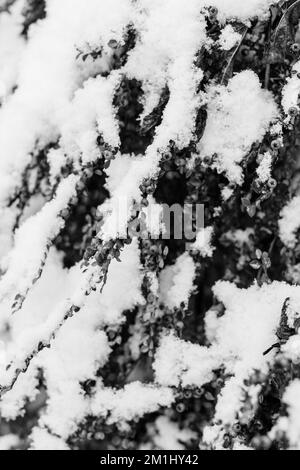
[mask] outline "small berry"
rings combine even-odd
[[[185,409],[185,407],[183,403],[178,403],[176,406],[176,411],[179,413],[183,413]]]
[[[279,150],[281,147],[282,146],[280,141],[278,139],[276,140],[275,140],[271,142],[271,146],[273,150]]]
[[[192,392],[189,390],[185,390],[184,393],[184,398],[189,399],[192,397]]]
[[[150,293],[149,293],[147,297],[148,304],[149,303],[153,303],[155,301],[155,297],[154,294]]]
[[[299,111],[298,107],[294,107],[296,106],[289,108],[288,112],[291,117],[296,117],[298,115]]]
[[[108,43],[108,46],[112,49],[117,49],[118,45],[118,43],[115,39],[111,39]]]
[[[240,423],[236,423],[233,425],[233,429],[235,433],[239,433],[240,432],[242,428]]]
[[[204,391],[201,387],[200,389],[196,389],[194,392],[194,396],[197,398],[201,398],[203,396],[204,392]]]
[[[298,43],[294,43],[291,45],[291,49],[293,53],[298,53],[300,50],[300,45]]]
[[[272,189],[274,189],[277,185],[277,181],[273,178],[271,178],[268,182],[268,186]]]
[[[210,7],[209,10],[210,14],[212,17],[216,17],[218,14],[218,9],[215,7]]]
[[[261,269],[260,268],[261,266],[261,262],[259,260],[255,259],[256,260],[252,260],[250,263],[250,267],[255,270]]]

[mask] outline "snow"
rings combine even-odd
[[[68,447],[64,441],[58,437],[53,435],[46,430],[45,429],[35,428],[31,435],[31,445],[30,449],[33,450],[68,450]]]
[[[222,199],[225,201],[229,200],[234,193],[234,192],[233,188],[231,188],[228,186],[227,186],[223,188],[221,192],[222,196]]]
[[[200,387],[213,379],[213,370],[218,364],[218,358],[210,355],[210,351],[206,348],[198,345],[183,341],[171,334],[162,338],[160,346],[157,352],[155,361],[153,365],[155,373],[155,378],[158,383],[165,386],[178,386],[181,382],[183,386],[192,385],[196,385]]]
[[[113,39],[122,45],[126,26],[131,23],[142,32],[137,43],[130,55],[123,73],[142,81],[145,92],[144,114],[149,113],[157,101],[163,86],[168,85],[170,92],[170,99],[165,109],[163,121],[157,132],[155,141],[147,152],[149,165],[145,165],[144,171],[136,173],[137,181],[156,171],[158,162],[154,155],[159,148],[164,148],[171,138],[183,147],[187,145],[193,134],[194,120],[199,103],[196,90],[203,74],[193,66],[195,54],[206,41],[205,24],[200,12],[203,6],[217,6],[220,19],[237,18],[244,21],[256,15],[263,15],[267,13],[270,1],[255,0],[238,5],[232,0],[192,0],[187,3],[180,0],[167,0],[162,3],[158,1],[140,0],[133,5],[129,0],[104,2],[91,1],[87,9],[84,0],[65,0],[63,5],[57,0],[47,2],[47,17],[30,28],[30,39],[26,45],[17,33],[20,19],[19,7],[10,14],[3,14],[0,19],[6,24],[2,30],[9,48],[13,48],[15,53],[4,51],[0,56],[8,69],[1,82],[8,93],[13,84],[17,84],[17,91],[8,98],[0,113],[0,145],[2,152],[0,171],[2,181],[0,199],[4,202],[20,182],[22,171],[30,161],[30,153],[34,147],[59,138],[64,151],[75,159],[81,154],[85,162],[96,158],[95,137],[98,129],[110,145],[119,145],[118,130],[112,105],[112,94],[118,82],[118,73],[111,73],[106,79],[98,74],[110,70],[111,51],[107,44]],[[84,73],[77,58],[78,52],[88,44],[91,49],[95,45],[103,47],[104,53],[95,65],[87,61]],[[6,59],[7,53],[13,62],[9,64]],[[7,41],[7,34],[11,34],[11,41]],[[89,73],[98,76],[90,78]],[[16,132],[19,139],[13,139]],[[167,14],[171,7],[172,15]]]
[[[0,229],[0,262],[5,255],[9,252],[12,247],[13,239],[13,229],[15,222],[15,217],[12,211],[8,208],[0,209],[1,224]]]
[[[143,208],[141,212],[144,217],[145,228],[150,237],[153,239],[159,238],[159,235],[165,233],[165,227],[163,221],[164,209],[163,205],[156,203],[155,199],[151,196],[148,197],[149,205]]]
[[[272,163],[273,159],[271,154],[269,153],[271,152],[266,152],[262,157],[258,167],[256,171],[257,171],[258,180],[262,183],[266,183],[270,178],[271,177]]]
[[[229,361],[227,365],[228,371],[234,372],[234,377],[227,381],[216,406],[215,421],[221,420],[226,423],[233,423],[237,411],[241,405],[244,378],[254,370],[267,371],[269,358],[262,353],[277,340],[275,333],[280,321],[281,311],[285,299],[290,297],[299,302],[300,293],[298,287],[274,281],[272,284],[259,287],[255,285],[247,289],[239,289],[235,286],[225,282],[220,282],[215,286],[214,291],[219,300],[224,303],[226,310],[225,315],[219,319],[219,329],[217,330],[215,343],[218,350],[222,350],[221,354],[223,358],[228,357]]]
[[[162,123],[156,134],[156,141],[152,147],[167,145],[166,136],[183,146],[188,143],[191,138],[194,125],[194,119],[198,103],[196,92],[197,85],[202,78],[202,72],[193,65],[195,55],[206,39],[205,24],[200,14],[201,0],[191,0],[185,3],[180,0],[166,0],[162,2],[158,0],[142,0],[137,2],[137,7],[143,9],[147,13],[137,18],[137,24],[142,32],[140,40],[130,55],[126,68],[127,75],[142,81],[146,95],[144,112],[150,113],[157,102],[161,91],[167,84],[170,91],[170,99],[166,106]],[[176,117],[180,116],[180,126]],[[171,9],[172,15],[168,14]],[[143,60],[140,60],[142,54]]]
[[[221,85],[212,86],[208,92],[208,117],[203,137],[199,142],[198,147],[201,157],[211,157],[216,154],[214,165],[220,173],[224,171],[230,182],[241,184],[243,180],[242,170],[239,165],[246,156],[254,142],[261,141],[267,131],[270,124],[276,117],[278,113],[277,107],[270,92],[262,89],[258,77],[253,71],[246,70],[237,74],[231,79],[226,87]]]
[[[192,257],[185,253],[177,258],[175,265],[166,267],[160,274],[160,299],[165,305],[171,309],[180,307],[181,302],[187,304],[187,303],[193,290],[193,284],[195,276],[195,267]]]
[[[269,7],[273,4],[279,3],[280,0],[249,0],[246,2],[242,1],[230,0],[204,0],[205,4],[216,7],[218,10],[218,16],[220,20],[231,19],[238,19],[242,21],[247,23],[247,20],[254,17],[258,17],[262,19],[268,16],[269,12]]]
[[[291,446],[291,450],[300,450],[300,406],[299,402],[300,384],[300,379],[295,379],[288,386],[284,392],[283,401],[287,406],[288,410],[288,417],[280,417],[278,421],[272,430],[270,434],[275,436],[277,431],[283,431],[287,437],[289,441]]]
[[[300,72],[300,63],[299,61],[294,64],[292,70],[292,74],[290,78],[288,78],[287,82],[282,92],[282,106],[287,116],[289,113],[290,109],[295,108],[299,113],[300,109],[298,104],[298,100],[300,92],[300,78],[297,76]]]
[[[279,225],[279,235],[281,240],[286,246],[290,248],[294,248],[297,242],[297,232],[300,227],[300,196],[294,196],[282,210],[280,215],[281,215],[278,223]]]
[[[95,377],[97,369],[106,362],[110,353],[107,337],[102,328],[106,325],[117,325],[124,320],[123,315],[124,310],[131,309],[137,304],[143,302],[140,290],[142,279],[139,263],[139,253],[136,241],[125,248],[121,255],[121,264],[114,260],[111,265],[111,274],[102,292],[94,292],[86,299],[84,307],[58,331],[50,349],[45,349],[34,358],[27,373],[20,375],[12,391],[4,395],[0,404],[1,414],[11,418],[17,416],[24,403],[25,397],[35,398],[36,392],[36,372],[38,368],[43,368],[49,396],[46,410],[40,421],[40,427],[50,429],[56,435],[63,436],[66,440],[89,412],[89,401],[84,395],[80,383]],[[59,254],[51,250],[41,278],[32,289],[24,303],[21,311],[16,314],[11,324],[12,337],[7,346],[7,362],[14,361],[15,368],[19,368],[19,363],[34,349],[37,341],[45,337],[53,330],[57,315],[56,309],[61,310],[60,304],[64,304],[64,299],[69,299],[80,280],[80,271],[78,265],[68,271],[62,268]],[[3,373],[0,382],[5,382]],[[117,289],[118,296],[114,295]]]
[[[47,1],[47,17],[30,29],[30,39],[23,53],[18,75],[17,88],[16,92],[8,98],[0,111],[0,145],[1,149],[0,170],[1,183],[0,199],[3,203],[21,182],[21,174],[30,161],[30,153],[36,145],[46,144],[56,139],[64,130],[73,111],[72,122],[76,125],[83,107],[85,113],[90,111],[85,109],[87,105],[81,100],[88,99],[89,90],[93,82],[79,94],[84,96],[72,102],[75,93],[85,80],[76,59],[78,53],[75,46],[83,43],[106,45],[112,37],[121,40],[126,26],[130,21],[131,6],[129,0],[102,2],[91,0],[88,9],[84,0],[64,0],[63,4],[57,0]],[[111,125],[111,112],[102,106],[98,119],[104,118],[103,126]],[[107,61],[103,60],[98,66],[98,72],[107,70]],[[100,77],[95,83],[105,81]],[[93,100],[91,107],[98,105]],[[72,150],[69,140],[68,151]],[[87,144],[91,146],[91,138]]]
[[[0,410],[2,419],[13,420],[24,415],[26,403],[45,399],[30,437],[30,449],[68,450],[69,439],[88,417],[127,430],[129,422],[157,412],[151,427],[151,446],[161,449],[184,450],[195,434],[185,426],[179,426],[162,412],[176,401],[176,387],[201,387],[215,379],[215,371],[224,370],[225,383],[217,398],[214,420],[204,430],[204,442],[220,449],[222,433],[233,424],[241,411],[246,389],[254,411],[261,387],[246,387],[245,380],[256,370],[267,372],[274,358],[274,351],[265,357],[262,353],[275,342],[282,306],[287,296],[292,299],[287,321],[292,328],[300,305],[299,287],[276,281],[259,287],[256,283],[245,289],[221,280],[212,288],[215,299],[225,307],[222,317],[213,306],[205,315],[205,344],[196,344],[179,338],[172,329],[161,328],[153,365],[154,379],[151,383],[133,382],[120,386],[106,386],[100,370],[109,362],[113,347],[108,334],[110,329],[118,332],[126,321],[126,312],[147,308],[141,286],[146,279],[161,309],[158,315],[175,314],[177,309],[187,308],[196,283],[196,262],[193,257],[212,258],[214,227],[208,226],[200,230],[194,243],[157,273],[143,266],[138,238],[121,250],[120,261],[111,260],[105,285],[99,285],[103,271],[93,257],[85,266],[80,261],[69,269],[63,267],[63,255],[52,246],[65,224],[66,209],[77,204],[77,192],[82,185],[85,168],[97,163],[102,156],[98,140],[100,136],[115,155],[107,169],[105,186],[109,193],[107,200],[95,210],[104,218],[97,236],[104,242],[125,236],[128,223],[142,197],[140,186],[146,178],[156,178],[161,170],[160,162],[171,141],[180,152],[196,140],[196,118],[201,107],[206,107],[208,114],[204,133],[197,145],[196,157],[211,157],[212,168],[226,175],[229,184],[222,189],[222,199],[229,202],[236,186],[243,183],[242,165],[253,144],[261,141],[267,133],[282,137],[282,125],[276,121],[280,111],[271,92],[264,90],[255,71],[245,70],[236,74],[226,83],[211,82],[203,89],[204,72],[195,60],[200,52],[215,45],[222,51],[230,51],[241,41],[241,35],[233,28],[236,22],[249,26],[252,18],[267,20],[270,6],[280,0],[88,0],[46,0],[46,17],[30,26],[27,39],[21,34],[24,0],[16,0],[7,12],[0,13],[0,349]],[[114,102],[115,93],[123,79],[138,81],[143,91],[140,123],[158,106],[163,91],[168,90],[169,96],[151,142],[142,155],[121,154],[120,124]],[[274,429],[284,429],[293,447],[300,448],[299,407],[299,381],[294,381],[284,394],[289,416],[280,418]],[[295,196],[282,210],[278,228],[281,240],[288,248],[295,249],[300,222],[299,215],[300,196]],[[281,103],[286,124],[293,122],[292,114],[299,111],[300,65],[296,62],[283,90]],[[161,231],[162,205],[148,195],[149,206],[142,209],[148,233],[155,239]],[[143,332],[138,319],[129,332],[128,349],[134,361],[139,361]],[[205,13],[209,7],[214,7],[222,28],[219,39],[214,42],[208,37]],[[258,161],[257,180],[265,185],[271,178],[273,156],[266,151]],[[282,348],[283,355],[296,363],[300,360],[300,335],[293,335]],[[116,59],[124,50],[129,25],[136,33],[135,43],[129,51],[126,63],[116,68]],[[224,235],[239,247],[248,244],[252,229],[234,230]],[[38,176],[34,163],[38,157],[49,165],[49,173],[42,167],[41,195],[35,186]],[[19,446],[18,435],[0,436],[0,450]],[[94,380],[90,393],[86,393],[82,384]],[[89,55],[95,48],[102,53],[96,58]],[[244,449],[245,445],[237,440],[233,448]],[[45,390],[38,384],[42,372]]]
[[[120,146],[119,129],[115,117],[115,111],[112,104],[115,91],[120,80],[119,75],[111,73],[109,80],[100,76],[86,80],[82,87],[76,91],[72,100],[67,108],[66,108],[61,127],[60,145],[67,155],[72,155],[72,159],[76,159],[82,158],[83,163],[94,161],[100,156],[96,141],[98,135],[102,135],[104,141],[113,148]]]
[[[161,416],[156,419],[155,424],[155,429],[153,429],[154,450],[185,450],[185,444],[192,440],[197,434],[188,429],[180,429],[176,422],[172,422],[167,416]]]
[[[4,436],[1,436],[0,439],[0,450],[2,451],[7,450],[11,450],[12,448],[16,449],[19,443],[19,438],[17,435],[13,434],[8,434]]]
[[[209,257],[213,256],[214,248],[211,243],[211,239],[213,235],[213,227],[209,226],[204,228],[197,233],[196,241],[191,245],[191,249],[194,251],[198,251],[203,257]]]
[[[214,370],[224,367],[226,372],[234,377],[227,379],[219,397],[216,407],[215,421],[233,425],[237,411],[242,407],[244,381],[255,370],[267,371],[272,353],[268,356],[263,355],[264,351],[276,342],[276,332],[280,319],[282,306],[286,298],[291,297],[299,304],[300,292],[297,286],[291,286],[282,282],[274,282],[269,285],[265,284],[261,287],[254,285],[246,289],[240,289],[232,283],[220,281],[214,286],[214,293],[218,300],[225,305],[225,314],[218,318],[211,314],[207,325],[212,328],[210,336],[211,346],[207,347],[194,344],[181,340],[172,334],[162,337],[160,345],[156,355],[154,366],[156,381],[164,386],[193,385],[200,387],[212,380]]]
[[[156,1],[142,0],[136,3],[135,25],[142,31],[135,48],[130,52],[124,71],[127,77],[141,81],[145,95],[144,100],[144,111],[140,119],[150,113],[159,101],[160,94],[165,86],[169,88],[170,96],[163,113],[163,118],[155,133],[155,137],[151,145],[147,148],[144,156],[138,156],[134,158],[123,174],[117,188],[111,194],[111,198],[107,205],[107,212],[113,211],[113,215],[106,219],[100,235],[106,240],[114,237],[119,233],[125,232],[124,226],[116,231],[116,208],[120,207],[120,201],[126,200],[130,209],[134,200],[139,202],[141,198],[138,188],[145,178],[155,176],[159,170],[160,153],[167,149],[170,139],[174,141],[179,148],[184,148],[190,141],[193,136],[196,113],[200,103],[197,88],[203,76],[203,72],[195,67],[194,60],[196,54],[206,40],[205,23],[199,12],[200,0],[192,0],[187,3],[177,0]],[[119,171],[117,162],[110,167],[109,178],[114,178],[113,170]],[[167,14],[171,7],[172,15]],[[123,225],[127,224],[125,219]]]
[[[0,17],[0,62],[1,66],[0,71],[0,102],[8,96],[17,82],[21,58],[25,45],[25,40],[20,36],[21,27],[20,2],[13,7],[13,14],[3,13]]]
[[[212,308],[206,312],[205,317],[205,332],[207,340],[211,343],[215,341],[219,325],[218,318],[218,312]]]
[[[108,423],[118,423],[124,421],[129,421],[139,416],[156,411],[161,407],[170,406],[174,399],[173,393],[171,389],[167,387],[161,387],[153,385],[146,385],[139,382],[132,382],[120,390],[115,390],[106,388],[104,389],[100,388],[91,403],[91,413],[97,417],[105,416],[109,413],[107,420]],[[138,407],[136,402],[138,396]]]
[[[226,51],[230,50],[240,42],[242,37],[241,34],[235,31],[231,24],[228,24],[222,29],[221,34],[219,40],[219,44],[220,48]]]
[[[287,342],[282,348],[282,352],[283,352],[285,357],[291,360],[295,364],[299,363],[300,359],[300,338],[299,334],[296,335],[291,337]]]
[[[50,180],[52,185],[54,185],[56,180],[60,176],[61,170],[66,163],[66,157],[63,151],[59,148],[60,149],[50,149],[48,153],[47,154],[47,160],[49,165],[50,173]]]
[[[49,202],[36,214],[28,218],[15,233],[14,246],[3,261],[6,271],[0,282],[0,298],[4,298],[14,292],[24,296],[33,283],[33,279],[37,276],[47,252],[47,247],[58,234],[64,225],[64,220],[61,216],[61,211],[66,208],[76,194],[76,185],[78,181],[78,177],[71,175],[65,180],[61,182],[57,190],[56,196]]]

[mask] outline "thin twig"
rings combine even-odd
[[[240,41],[236,47],[230,58],[226,67],[224,73],[222,77],[221,84],[223,85],[225,81],[229,70],[234,58],[238,51],[245,37],[248,30],[248,29],[245,25],[241,40]]]

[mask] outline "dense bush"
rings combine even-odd
[[[300,249],[299,106],[300,80],[300,0],[0,0],[0,340],[0,448],[7,449],[300,449]],[[149,208],[159,214],[164,204],[205,204],[205,226],[190,244],[183,239],[157,237],[160,227],[149,216]],[[121,218],[145,230],[149,236],[124,236],[115,222]],[[130,208],[119,215],[122,201]]]

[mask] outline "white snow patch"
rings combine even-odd
[[[212,86],[208,92],[208,117],[204,134],[198,145],[199,151],[202,157],[215,157],[214,165],[220,172],[224,171],[231,182],[241,184],[243,180],[242,170],[239,164],[250,150],[252,144],[257,141],[261,141],[267,131],[271,121],[275,119],[278,113],[277,107],[270,92],[262,89],[257,76],[253,71],[246,70],[234,76],[229,82],[227,87],[220,85]]]

